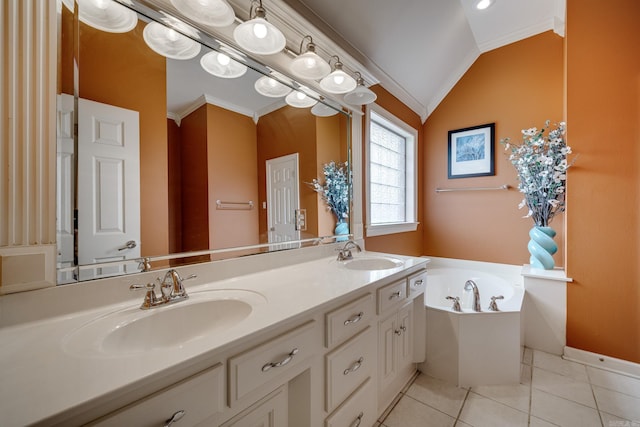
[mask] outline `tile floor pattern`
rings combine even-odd
[[[640,379],[618,374],[565,360],[558,356],[525,348],[522,357],[521,383],[516,385],[460,388],[446,382],[421,374],[397,397],[395,405],[374,427],[450,427],[501,427],[546,427],[550,426],[575,427],[640,427]]]

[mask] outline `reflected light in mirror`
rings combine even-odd
[[[329,117],[337,114],[338,110],[334,108],[332,108],[321,102],[317,102],[311,109],[311,113],[319,117]]]
[[[190,59],[198,55],[201,49],[201,45],[176,31],[157,22],[151,22],[145,26],[143,33],[143,37],[148,46],[157,53],[166,57],[174,59],[183,60]]]
[[[187,17],[199,23],[216,27],[221,27],[230,25],[234,22],[235,18],[234,12],[230,5],[224,0],[170,0],[173,5],[182,13]]]
[[[79,10],[79,19],[84,23],[102,31],[114,33],[125,33],[135,28],[137,21],[137,14],[133,11],[122,5],[112,0],[78,0]]]
[[[300,90],[296,90],[290,93],[286,96],[285,100],[287,104],[293,107],[300,108],[307,108],[315,105],[318,101],[312,98],[302,91],[308,89],[304,87],[301,87]]]
[[[268,97],[277,98],[282,97],[290,93],[292,89],[285,85],[279,82],[273,78],[268,76],[263,76],[256,81],[254,85],[256,91],[262,95]]]
[[[247,67],[244,65],[236,61],[231,59],[228,55],[214,51],[212,51],[202,56],[200,61],[202,68],[209,73],[215,76],[223,78],[235,78],[240,77],[247,72]]]

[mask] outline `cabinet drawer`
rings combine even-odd
[[[257,388],[285,373],[293,367],[317,352],[321,346],[319,334],[313,333],[317,323],[312,320],[297,328],[287,332],[271,340],[229,359],[229,378],[230,406]]]
[[[326,373],[327,377],[326,400],[326,410],[331,411],[363,383],[366,378],[370,376],[376,364],[375,338],[372,327],[368,328],[330,353],[326,355]]]
[[[223,371],[223,364],[218,364],[213,367],[157,392],[118,411],[100,419],[89,425],[102,427],[111,426],[137,426],[141,427],[150,426],[156,427],[164,425],[171,417],[179,411],[185,411],[179,425],[194,425],[223,409],[223,394],[224,390]]]
[[[398,281],[382,287],[377,290],[378,304],[378,314],[382,313],[389,308],[396,306],[399,302],[404,302],[407,296],[406,278],[402,280]]]
[[[343,306],[326,314],[326,346],[328,349],[354,335],[365,328],[374,314],[374,304],[372,294],[368,294]]]
[[[347,400],[326,419],[325,423],[325,427],[366,427],[373,426],[376,421],[376,397],[372,379],[368,378]]]
[[[245,410],[220,426],[221,427],[253,427],[257,426],[266,427],[288,427],[288,392],[286,386],[282,386],[268,395],[255,404]],[[204,424],[211,426],[216,424]]]
[[[425,271],[420,273],[410,276],[407,281],[407,295],[410,300],[417,296],[424,292],[426,288],[427,278],[427,272]]]

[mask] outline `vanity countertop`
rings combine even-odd
[[[429,259],[367,252],[356,256],[388,256],[402,260],[404,264],[397,268],[373,271],[348,269],[333,256],[220,280],[190,286],[190,282],[184,283],[190,295],[213,290],[247,290],[260,294],[265,302],[254,306],[253,310],[247,318],[216,333],[214,337],[203,335],[174,347],[121,354],[78,354],[67,345],[71,333],[94,319],[116,311],[139,306],[143,295],[139,293],[128,295],[126,301],[83,311],[76,311],[45,319],[0,328],[0,411],[3,425],[12,426],[29,425],[68,412],[78,413],[93,407],[104,396],[115,393],[126,393],[153,380],[160,372],[163,376],[178,375],[186,365],[200,363],[207,358],[214,361],[215,354],[267,330],[287,320],[306,313],[379,281],[399,278],[425,267]],[[183,275],[190,274],[189,266],[179,268]],[[203,282],[202,273],[198,281]],[[214,262],[210,268],[216,269]],[[25,310],[33,309],[25,305]]]

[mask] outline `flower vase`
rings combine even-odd
[[[530,263],[533,268],[549,270],[554,269],[554,261],[553,256],[557,251],[558,247],[552,238],[557,234],[551,227],[545,226],[535,226],[528,232],[531,239],[528,243],[527,247],[531,255],[530,259]]]
[[[349,226],[347,222],[343,221],[338,221],[338,222],[335,228],[334,234],[337,236],[341,236],[343,237],[336,237],[336,242],[346,241],[348,240],[348,236],[343,236],[344,235],[348,235],[349,233]]]

